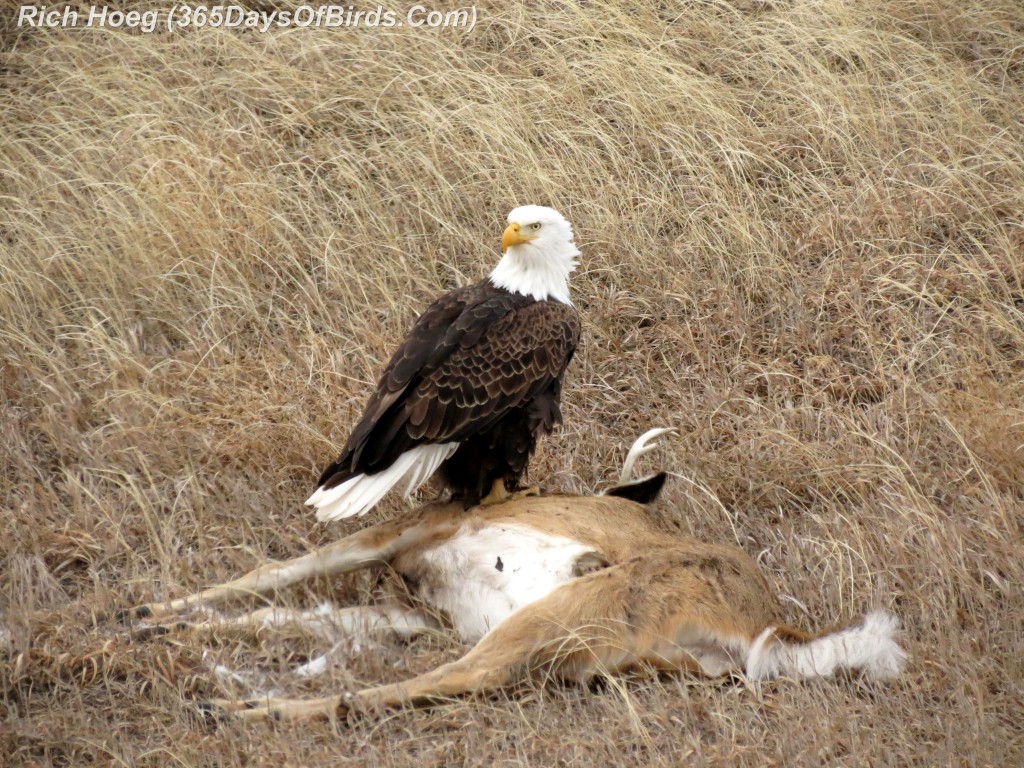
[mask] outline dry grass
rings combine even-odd
[[[0,618],[8,651],[0,669],[0,754],[16,765],[807,765],[1012,765],[1024,762],[1024,447],[1024,9],[1017,0],[723,0],[627,10],[624,3],[481,4],[475,31],[194,31],[146,36],[99,30],[16,32],[8,15],[0,26],[0,392]],[[505,212],[525,201],[558,206],[576,225],[585,263],[572,286],[586,321],[586,341],[567,379],[566,425],[543,449],[532,474],[550,487],[588,492],[611,481],[628,443],[647,427],[671,423],[682,435],[657,461],[679,475],[663,502],[707,540],[734,540],[758,557],[783,595],[786,619],[814,627],[878,604],[901,614],[913,660],[901,682],[880,688],[849,680],[753,687],[676,679],[627,681],[602,693],[550,686],[352,725],[206,729],[191,720],[187,700],[219,691],[199,648],[132,641],[110,620],[115,608],[225,580],[266,558],[299,555],[343,530],[317,528],[300,502],[346,435],[382,362],[416,313],[441,290],[482,277],[494,262]],[[315,683],[294,682],[283,671],[313,648],[309,638],[284,636],[259,646],[227,638],[210,649],[214,660],[260,667],[291,691],[306,693],[400,678],[463,652],[455,642],[433,639],[362,655]],[[336,588],[348,600],[369,599],[369,583],[350,578]]]

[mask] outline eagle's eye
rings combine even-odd
[[[538,222],[539,223],[534,223],[530,225],[529,226],[530,229],[534,231],[540,230],[542,226],[542,224]]]

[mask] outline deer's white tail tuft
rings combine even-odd
[[[894,637],[899,627],[896,617],[880,610],[867,614],[858,624],[802,642],[780,638],[777,626],[769,626],[755,640],[747,653],[746,672],[749,678],[760,680],[786,675],[798,678],[823,677],[830,676],[840,669],[860,670],[871,679],[886,679],[898,675],[907,656]]]

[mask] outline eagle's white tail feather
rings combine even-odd
[[[453,452],[457,448],[457,444],[446,444],[452,446],[451,450],[434,452],[427,460],[418,462],[410,476],[409,482],[404,492],[404,496],[409,497],[429,478],[430,478],[445,460],[450,457]]]
[[[374,475],[357,475],[333,489],[327,491],[317,507],[317,518],[320,522],[347,518],[364,514],[370,509],[396,484],[402,479],[415,462],[416,457],[411,451],[400,456],[392,465],[382,472]]]
[[[306,500],[305,504],[310,506],[314,506],[318,505],[326,493],[323,487],[321,486]]]
[[[860,623],[816,638],[806,643],[787,642],[776,636],[774,626],[764,630],[752,644],[747,654],[746,667],[747,676],[753,679],[768,679],[781,675],[803,678],[831,676],[838,669],[859,669],[870,678],[881,679],[893,677],[898,674],[907,655],[894,638],[899,625],[896,617],[881,611],[869,612]]]
[[[436,445],[422,445],[404,453],[387,469],[374,475],[357,475],[330,489],[318,488],[305,503],[316,508],[316,517],[321,522],[342,519],[365,514],[393,487],[409,476],[409,482],[405,490],[406,496],[414,493],[458,447],[458,443],[447,443]]]

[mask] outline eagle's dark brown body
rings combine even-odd
[[[578,344],[580,329],[579,315],[571,305],[554,300],[540,300],[499,288],[487,280],[449,292],[429,307],[420,317],[383,372],[361,418],[348,439],[339,458],[324,470],[318,485],[328,490],[357,475],[373,475],[387,469],[402,455],[420,445],[460,444],[439,469],[443,481],[467,506],[478,502],[500,478],[511,488],[522,477],[539,435],[549,433],[560,420],[561,378]]]

